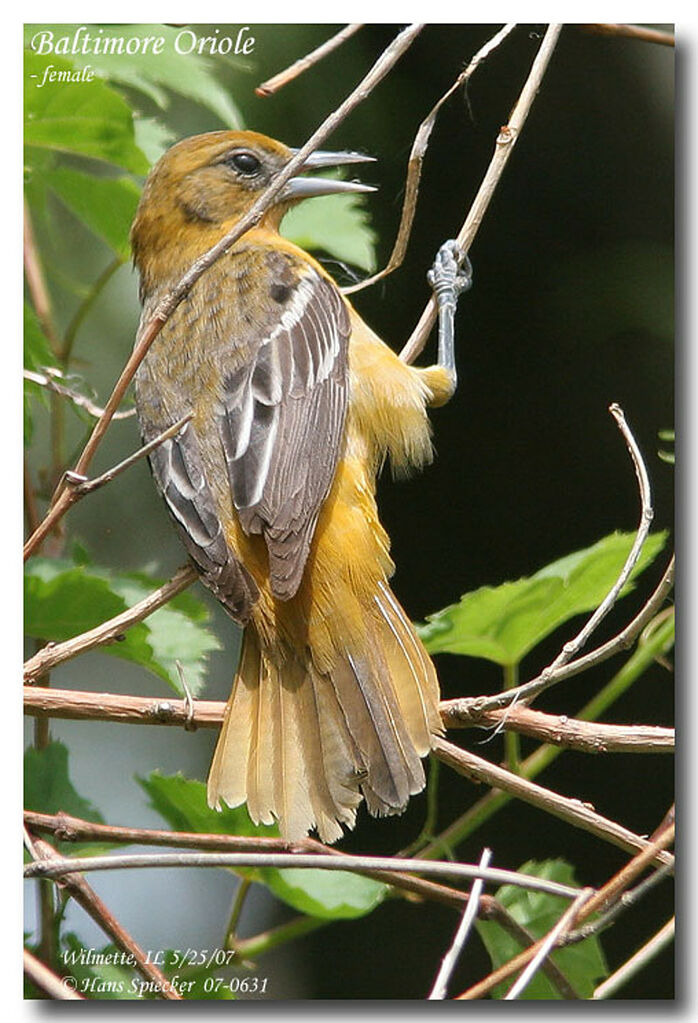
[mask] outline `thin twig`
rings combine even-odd
[[[506,125],[502,127],[496,141],[495,152],[475,198],[456,238],[460,247],[466,254],[469,250],[527,118],[555,48],[562,28],[561,24],[550,24],[546,32],[521,93]],[[400,359],[411,364],[421,352],[436,319],[437,311],[436,300],[431,296],[421,317],[412,334],[400,353]]]
[[[44,367],[44,373],[26,369],[23,370],[23,378],[58,395],[67,399],[77,406],[84,409],[91,417],[98,418],[104,414],[104,409],[99,406],[86,396],[60,383],[59,380],[64,379],[62,372],[54,367]],[[117,420],[129,418],[135,415],[135,407],[121,412],[117,411],[113,414],[112,419]]]
[[[148,981],[155,985],[155,989],[160,996],[168,1000],[181,1000],[181,996],[173,987],[158,967],[150,961],[148,955],[118,921],[84,878],[74,871],[62,871],[59,883],[69,894],[121,949],[129,956],[133,966]],[[65,864],[66,860],[58,854],[54,848],[42,839],[34,839],[34,847],[39,858],[32,863],[39,871],[38,876],[48,876],[42,871]]]
[[[50,643],[26,662],[24,670],[25,682],[29,684],[35,683],[47,672],[60,664],[96,647],[117,641],[126,629],[143,620],[189,586],[199,577],[193,565],[185,565],[167,582],[125,611],[90,630],[62,643]]]
[[[420,125],[415,136],[408,160],[404,191],[404,197],[399,226],[395,242],[386,266],[381,270],[356,284],[342,288],[343,294],[352,294],[369,287],[395,270],[402,264],[406,253],[416,210],[422,167],[432,131],[441,108],[461,85],[464,85],[489,55],[516,27],[515,22],[506,25],[485,43],[472,58],[466,68],[460,73],[455,81],[436,103]]]
[[[593,889],[587,889],[582,891],[572,904],[563,914],[557,923],[546,936],[535,954],[517,980],[506,994],[503,1000],[515,1000],[521,994],[552,950],[573,926],[584,903],[588,901],[593,893]]]
[[[671,870],[667,865],[659,868],[633,888],[624,892],[610,908],[598,916],[594,921],[571,932],[565,937],[564,945],[573,944],[585,940],[590,936],[601,932],[616,922],[619,916],[634,906],[659,884],[670,876]]]
[[[429,996],[429,1000],[445,1000],[448,983],[478,913],[479,901],[484,882],[481,877],[473,882],[469,899],[452,944],[443,958],[440,968]],[[491,849],[484,848],[479,865],[481,869],[488,867],[491,857]]]
[[[26,947],[23,952],[24,960],[23,967],[24,973],[33,984],[52,998],[56,1000],[85,1000],[83,995],[65,985],[62,979],[29,951]]]
[[[296,61],[290,66],[256,87],[255,92],[259,97],[267,97],[272,95],[332,52],[361,28],[363,24],[349,24],[314,50]]]
[[[593,896],[588,905],[586,915],[590,915],[606,907],[619,897],[620,893],[626,889],[637,877],[655,861],[655,854],[666,849],[674,842],[674,827],[672,826],[660,835],[658,839],[649,842],[646,848],[637,854]]]
[[[503,930],[513,938],[522,949],[535,945],[536,939],[530,931],[515,920],[509,911],[502,907],[496,921]],[[549,956],[542,964],[542,969],[550,982],[556,989],[563,1000],[574,1000],[579,997],[565,975]],[[495,897],[495,905],[501,906]]]
[[[581,31],[593,34],[622,37],[673,47],[675,43],[674,34],[660,30],[629,24],[599,23],[592,23],[575,26]]]
[[[120,854],[108,856],[81,857],[52,861],[35,861],[24,866],[24,877],[29,878],[55,878],[76,872],[153,868],[219,867],[237,869],[244,867],[267,868],[302,868],[363,873],[393,871],[422,873],[465,880],[481,877],[488,883],[500,885],[507,884],[573,899],[577,897],[580,889],[544,879],[499,868],[480,868],[475,865],[414,859],[405,860],[389,857],[346,855],[340,857],[324,854],[187,852],[177,853]]]
[[[628,851],[634,851],[646,848],[648,844],[646,840],[614,821],[600,815],[589,805],[577,799],[568,798],[512,773],[438,737],[434,742],[433,753],[459,773],[469,778],[504,791],[602,839]],[[665,852],[654,854],[654,859],[663,863],[673,862],[673,857]]]
[[[673,916],[656,934],[616,971],[597,987],[592,996],[594,1000],[608,998],[623,986],[642,969],[674,939],[675,927],[675,920]]]
[[[639,522],[632,547],[618,576],[610,590],[583,627],[573,639],[565,643],[559,655],[533,680],[487,699],[480,705],[480,709],[514,705],[518,703],[529,703],[542,692],[565,677],[570,677],[561,672],[587,642],[589,638],[616,603],[639,559],[648,536],[654,513],[651,502],[651,489],[647,470],[638,445],[627,423],[622,409],[614,402],[609,409],[619,428],[631,457],[638,482],[641,509]],[[581,669],[577,661],[575,674]],[[617,641],[611,641],[615,650]],[[598,652],[594,663],[598,663]]]
[[[165,441],[176,435],[191,418],[193,413],[189,413],[150,441],[138,449],[125,459],[99,476],[91,479],[77,480],[73,474],[69,473],[67,481],[81,497],[83,497],[110,482],[117,476],[148,455]]]
[[[178,282],[162,299],[147,322],[140,325],[135,346],[107,402],[103,414],[97,422],[73,471],[79,476],[85,476],[89,465],[136,371],[159,332],[182,300],[191,290],[202,275],[245,233],[259,223],[286,183],[305,163],[308,157],[373,90],[388,73],[410,46],[424,26],[420,24],[413,24],[402,30],[380,56],[356,88],[322,123],[273,180],[247,212],[217,243],[195,260]],[[76,500],[73,490],[58,486],[49,512],[24,546],[24,559],[30,557]]]
[[[673,555],[656,589],[641,610],[635,617],[619,634],[589,653],[570,662],[553,671],[546,669],[533,679],[519,687],[517,691],[529,700],[538,695],[542,690],[594,667],[621,651],[629,648],[648,623],[653,619],[663,605],[673,586],[675,569],[675,558]],[[476,715],[507,706],[512,697],[513,691],[506,691],[492,696],[460,699],[450,702],[449,713],[463,716]]]
[[[616,421],[632,459],[639,487],[641,510],[640,520],[633,544],[619,575],[611,589],[585,625],[573,639],[565,643],[559,655],[548,668],[552,672],[569,662],[586,643],[588,639],[615,604],[638,561],[647,538],[654,515],[652,506],[651,487],[646,467],[637,443],[628,425],[623,411],[618,404],[614,403],[609,406],[609,411]]]

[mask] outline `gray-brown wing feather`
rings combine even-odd
[[[185,546],[201,574],[203,580],[221,602],[234,620],[243,626],[247,622],[253,604],[258,596],[258,589],[252,578],[227,545],[212,495],[201,468],[201,459],[197,438],[192,426],[189,422],[175,437],[159,445],[151,454],[149,459],[154,476],[169,508]]]
[[[246,532],[263,534],[269,551],[271,584],[276,597],[289,600],[298,589],[321,506],[330,488],[340,454],[347,401],[347,349],[350,327],[347,310],[335,286],[313,270],[296,279],[280,314],[257,344],[253,359],[226,377],[220,431],[234,503]]]

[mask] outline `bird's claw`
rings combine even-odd
[[[472,284],[472,266],[468,257],[461,249],[457,241],[452,239],[443,243],[437,254],[433,265],[427,274],[427,280],[435,293],[437,300],[455,300],[464,291],[469,289]]]

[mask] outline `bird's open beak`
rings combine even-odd
[[[357,182],[319,177],[311,178],[294,177],[290,179],[280,195],[285,200],[299,200],[317,196],[341,193],[366,193],[376,191],[375,187]],[[373,162],[375,158],[362,154],[349,151],[332,152],[324,151],[313,151],[302,166],[303,171],[363,162]],[[295,154],[299,150],[291,150]]]

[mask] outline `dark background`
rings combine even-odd
[[[458,311],[459,389],[451,404],[433,414],[437,460],[423,475],[406,482],[380,481],[380,509],[393,540],[396,592],[413,619],[420,619],[479,586],[516,579],[617,529],[635,529],[639,508],[635,477],[626,449],[606,408],[619,401],[644,453],[653,484],[656,528],[673,528],[673,469],[657,458],[657,431],[673,426],[673,50],[645,43],[599,37],[568,26],[564,31],[535,104],[470,253],[476,282]],[[461,91],[441,112],[425,162],[418,213],[407,258],[402,269],[354,299],[363,317],[397,350],[409,336],[429,295],[424,275],[442,241],[457,233],[492,155],[494,140],[517,98],[545,26],[520,26],[471,78],[468,106]],[[394,901],[366,918],[325,928],[266,958],[257,972],[277,978],[272,997],[423,999],[457,923],[445,907]],[[378,158],[360,176],[381,188],[367,203],[379,238],[379,265],[387,261],[399,220],[406,162],[417,125],[497,25],[430,25],[387,79],[329,140],[329,147],[362,149]],[[351,89],[396,32],[396,26],[368,25],[331,57],[268,100],[256,98],[253,86],[319,44],[333,32],[332,26],[255,26],[254,71],[233,79],[234,96],[248,125],[298,147]],[[53,732],[71,743],[76,781],[103,807],[111,805],[100,781],[107,763],[114,823],[155,823],[131,777],[159,766],[205,778],[213,735],[58,723]],[[106,488],[71,512],[72,526],[101,561],[128,568],[152,564],[164,575],[183,558],[142,464],[118,487]],[[583,800],[641,834],[652,833],[674,798],[671,758],[565,754],[538,780],[560,792]],[[484,844],[492,847],[496,866],[515,868],[528,859],[564,856],[575,864],[580,883],[601,884],[627,860],[625,853],[515,801],[493,818],[459,854],[466,861],[478,860]],[[234,885],[225,874],[213,871],[161,918],[162,938],[152,918],[158,895],[149,881],[147,913],[136,879],[99,878],[100,891],[132,902],[134,931],[154,942],[191,945],[192,906],[207,907],[208,941],[222,934]],[[138,316],[134,275],[125,268],[85,329],[95,340],[104,317],[119,323],[119,343],[109,352],[84,351],[85,359],[99,366],[105,395],[131,344]],[[657,664],[610,710],[607,720],[669,724],[673,717],[671,676]],[[603,936],[610,968],[617,966],[661,927],[669,914],[666,885]],[[424,796],[415,798],[403,818],[375,822],[364,814],[343,849],[390,853],[409,843],[420,830],[425,810]],[[444,697],[492,692],[501,686],[498,670],[485,662],[441,656],[438,663]],[[617,659],[551,690],[536,706],[572,714],[621,666]],[[82,659],[83,683],[126,690],[156,692],[158,685],[97,656]],[[667,998],[673,994],[671,955],[665,951],[621,994],[627,998]],[[483,793],[442,766],[439,823],[442,828]],[[216,656],[207,698],[225,698],[232,674],[231,625],[216,610],[216,622],[228,653]],[[179,102],[168,117],[179,136],[221,127],[200,108]],[[488,970],[485,952],[473,937],[453,978],[452,991],[461,990]],[[662,560],[597,635],[611,636],[641,603],[666,563]],[[291,914],[259,894],[241,929],[250,934]],[[525,680],[550,661],[575,628],[574,623],[528,657],[521,673]],[[99,458],[109,465],[135,446],[135,425],[116,427]],[[502,755],[497,739],[482,747],[480,733],[463,732],[456,739],[495,761]],[[180,873],[170,884],[190,885]]]

